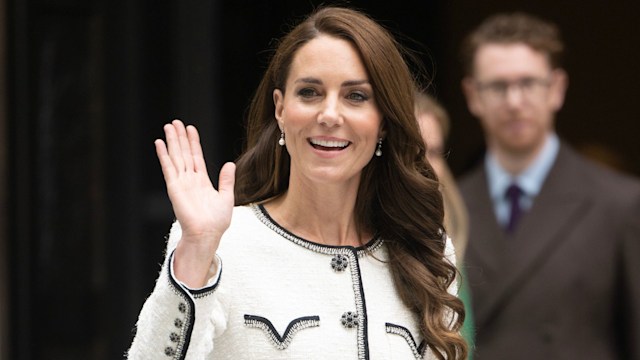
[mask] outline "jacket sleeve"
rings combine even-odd
[[[200,289],[190,289],[175,279],[172,269],[173,261],[173,253],[181,236],[179,224],[175,222],[170,234],[167,249],[167,254],[153,291],[144,304],[138,318],[135,337],[127,354],[127,358],[132,360],[145,359],[205,359],[212,356],[214,349],[213,339],[226,329],[226,318],[224,309],[215,293],[222,273],[222,262],[218,259],[219,266],[216,272],[212,271],[210,279],[206,286]]]

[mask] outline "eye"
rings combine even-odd
[[[354,92],[350,92],[347,96],[348,99],[357,102],[363,102],[368,100],[369,98],[369,96],[365,93],[361,91],[352,91]]]
[[[318,92],[313,88],[303,88],[299,90],[298,91],[297,93],[300,97],[305,98],[311,98],[318,95]]]
[[[509,84],[505,82],[500,81],[496,81],[489,84],[487,87],[489,90],[497,94],[505,94],[509,86]]]
[[[528,78],[524,78],[519,81],[519,87],[523,89],[529,89],[533,87],[537,83],[537,79],[526,77]]]

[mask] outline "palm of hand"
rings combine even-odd
[[[183,234],[182,241],[188,241],[198,245],[212,246],[215,251],[221,236],[230,224],[232,211],[234,203],[233,191],[234,179],[234,166],[231,162],[224,165],[220,173],[219,190],[215,190],[207,172],[197,130],[192,126],[185,128],[182,122],[175,119],[171,124],[165,125],[166,144],[161,140],[156,140],[156,151],[162,167],[169,197],[171,201],[175,215],[181,226]]]

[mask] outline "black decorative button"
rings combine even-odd
[[[337,254],[332,258],[331,262],[331,266],[335,272],[341,272],[343,271],[347,268],[348,264],[348,257],[342,254]]]
[[[170,341],[174,342],[178,342],[179,340],[179,335],[175,333],[171,333],[170,336]]]
[[[176,318],[174,321],[174,325],[178,328],[182,328],[183,324],[183,321],[180,319]]]
[[[186,311],[186,307],[185,303],[180,303],[178,307],[178,309],[181,313],[185,313]]]
[[[175,351],[174,349],[170,347],[166,347],[164,351],[165,355],[169,356],[173,356],[175,355]]]
[[[358,314],[354,312],[349,311],[342,314],[341,321],[342,325],[347,328],[352,328],[358,326],[359,324]]]

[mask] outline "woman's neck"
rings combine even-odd
[[[274,220],[291,232],[307,240],[326,245],[341,246],[359,246],[370,239],[370,234],[357,226],[355,214],[355,202],[357,195],[357,191],[331,186],[301,186],[292,181],[287,192],[265,204],[266,209]]]

